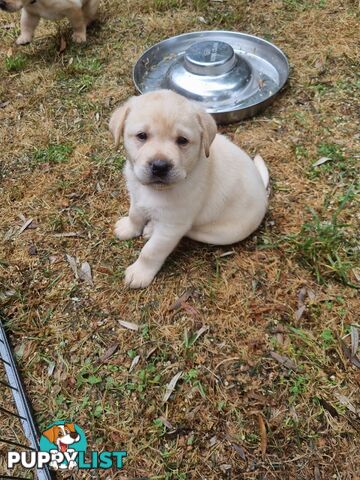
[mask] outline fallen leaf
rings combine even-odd
[[[104,266],[98,266],[97,268],[97,272],[103,273],[104,274],[111,275],[113,274],[113,270],[112,272],[111,268]]]
[[[352,270],[352,271],[358,283],[359,281],[360,283],[360,268],[355,268],[353,269]]]
[[[167,428],[171,430],[175,429],[174,428],[174,426],[163,416],[162,416],[158,418],[159,422],[160,420],[162,424]]]
[[[239,455],[245,462],[246,459],[246,455],[245,451],[240,445],[236,444],[233,440],[233,438],[228,435],[225,437],[230,443],[232,447]]]
[[[146,357],[146,360],[151,357],[151,356],[157,349],[157,347],[152,347],[154,348],[150,349],[151,350],[147,353],[145,359]]]
[[[314,291],[310,289],[307,289],[307,291],[308,297],[310,301],[314,301],[316,296]]]
[[[193,295],[195,289],[191,288],[187,290],[169,307],[169,311],[177,310],[182,307],[185,302]]]
[[[183,310],[187,312],[190,315],[194,317],[199,316],[199,314],[198,310],[191,305],[187,302],[184,302],[181,306]]]
[[[356,327],[352,326],[351,327],[351,352],[354,357],[357,353],[358,348],[359,344],[359,331]]]
[[[91,269],[90,264],[87,262],[83,262],[81,265],[80,269],[78,271],[78,277],[86,283],[91,286],[94,286]]]
[[[10,104],[10,102],[8,101],[1,102],[0,100],[0,108],[4,108]]]
[[[230,251],[228,251],[221,254],[220,254],[218,258],[221,258],[233,255],[237,252],[234,250]]]
[[[66,259],[69,264],[70,267],[74,274],[75,278],[78,278],[78,274],[77,263],[75,257],[71,256],[67,254],[65,254]]]
[[[319,398],[319,402],[323,407],[325,409],[334,417],[339,417],[339,415],[336,409],[326,400],[320,397]]]
[[[332,160],[331,158],[327,157],[322,157],[311,165],[314,167],[316,167],[321,165],[327,162]]]
[[[216,435],[212,437],[211,437],[209,442],[210,444],[210,446],[214,446],[217,442],[217,438]]]
[[[65,39],[62,35],[60,39],[60,44],[58,52],[60,53],[58,54],[62,54],[66,49],[67,48],[67,44]]]
[[[32,217],[31,219],[28,220],[23,224],[18,232],[18,236],[19,235],[23,232],[30,226],[33,221]]]
[[[27,227],[29,230],[38,228],[38,223],[35,221],[34,221]]]
[[[182,375],[184,373],[181,371],[179,371],[171,380],[166,387],[166,391],[163,398],[163,402],[166,403],[170,397],[174,390],[178,381]]]
[[[342,343],[342,349],[344,354],[346,358],[348,358],[352,364],[358,368],[360,368],[360,362],[359,358],[355,355],[353,355],[351,350],[343,341]]]
[[[357,415],[359,415],[360,414],[360,410],[354,406],[346,396],[339,394],[335,393],[335,396],[341,404],[345,406],[353,413]]]
[[[260,448],[262,456],[264,457],[266,453],[267,445],[267,435],[265,423],[262,415],[258,413],[257,418],[258,416],[258,422],[260,434],[261,443],[260,444]]]
[[[298,306],[299,308],[305,305],[305,301],[307,292],[307,288],[305,287],[303,287],[299,290],[298,295]]]
[[[55,369],[56,364],[54,362],[50,362],[48,366],[48,376],[52,376],[53,373]]]
[[[140,355],[138,355],[134,357],[131,364],[129,370],[129,372],[130,374],[139,362],[140,360]]]
[[[296,370],[297,368],[296,364],[289,358],[288,357],[279,355],[278,353],[274,351],[270,351],[270,353],[271,357],[287,368],[291,369],[292,370]]]
[[[306,307],[307,306],[303,305],[295,311],[295,318],[298,322],[300,320],[303,315],[304,311],[305,313]]]
[[[59,233],[53,234],[54,237],[59,238],[64,238],[79,237],[84,238],[84,235],[78,232],[66,232],[62,233]]]
[[[205,325],[203,325],[196,333],[192,341],[192,346],[199,338],[199,337],[207,331],[209,330],[209,326]]]
[[[229,474],[228,473],[231,469],[232,468],[230,464],[221,464],[219,467],[221,471],[225,474]],[[215,0],[212,0],[212,1],[216,1]],[[218,1],[220,0],[216,0],[217,1]]]
[[[314,467],[314,480],[321,480],[321,476],[319,466],[316,464]]]
[[[139,330],[139,326],[138,325],[134,323],[121,320],[119,320],[119,324],[125,328],[126,328],[133,331],[137,331]]]
[[[112,356],[117,350],[119,346],[119,344],[120,343],[116,342],[107,349],[103,355],[99,358],[99,362],[102,363],[104,363],[112,357]]]
[[[28,249],[28,254],[31,256],[35,256],[37,253],[37,249],[35,245],[30,245],[30,247]]]

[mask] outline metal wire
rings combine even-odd
[[[24,449],[29,450],[36,451],[36,450],[29,446],[18,443],[11,440],[0,438],[0,442],[15,446],[21,447],[22,448],[26,448]]]
[[[8,382],[1,381],[1,384],[11,390],[18,414],[0,406],[0,411],[8,415],[16,417],[20,419],[25,436],[29,443],[28,446],[6,439],[0,438],[0,442],[34,451],[39,451],[39,436],[25,392],[19,374],[14,357],[3,326],[0,315],[0,361],[3,362],[7,377]],[[37,480],[52,480],[52,475],[47,465],[40,469],[36,469]],[[0,479],[8,479],[29,480],[24,477],[16,476],[8,476],[0,475]]]
[[[17,390],[16,387],[12,386],[6,382],[5,382],[1,380],[0,379],[0,384],[4,386],[8,387],[14,390]]]

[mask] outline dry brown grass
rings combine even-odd
[[[17,18],[0,14],[0,105],[1,138],[0,225],[2,238],[0,254],[0,292],[14,291],[1,297],[3,312],[40,428],[57,419],[70,417],[86,430],[91,449],[125,449],[129,452],[124,471],[111,473],[106,478],[127,480],[136,478],[170,480],[201,479],[357,479],[360,471],[359,414],[352,413],[339,399],[342,394],[359,410],[359,372],[344,355],[340,340],[358,323],[359,302],[357,290],[328,277],[325,283],[318,283],[313,275],[299,263],[284,237],[299,231],[302,224],[309,219],[308,205],[325,216],[335,210],[340,198],[356,180],[358,61],[356,53],[360,41],[355,1],[229,1],[225,2],[153,0],[147,1],[103,1],[100,27],[91,33],[86,47],[68,46],[63,54],[57,53],[61,35],[69,39],[68,24],[43,23],[32,46],[19,49],[12,47],[18,27],[6,27]],[[113,106],[134,93],[130,71],[138,55],[157,40],[186,31],[205,29],[198,17],[206,18],[208,29],[237,29],[269,38],[286,51],[293,68],[287,89],[262,116],[222,129],[249,152],[259,151],[269,164],[273,189],[269,213],[261,229],[251,238],[232,248],[216,248],[185,240],[167,262],[153,285],[143,291],[127,291],[122,284],[123,269],[135,259],[143,240],[119,243],[113,239],[112,228],[117,215],[127,212],[128,200],[121,174],[122,156],[114,151],[106,126]],[[91,264],[95,284],[93,288],[75,279],[65,259],[65,253]],[[356,227],[357,205],[352,197],[342,214],[355,265],[356,248],[351,249]],[[6,240],[8,230],[23,223],[18,214],[36,220],[36,227]],[[162,401],[166,385],[180,369],[184,374],[166,405]],[[306,311],[297,319],[298,295],[303,286],[316,294],[305,299]],[[269,353],[273,350],[296,363],[296,371],[283,367]],[[326,151],[334,160],[315,171],[311,165]],[[178,310],[170,309],[176,299],[191,288],[191,296]],[[98,359],[115,343],[119,349],[103,364]],[[140,324],[137,333],[120,326],[119,319]],[[191,346],[191,335],[207,324],[210,328]],[[129,373],[133,356],[140,355],[140,363]],[[164,427],[157,419],[166,417],[174,429]],[[80,237],[58,237],[65,232],[78,232]],[[353,270],[349,269],[349,281],[356,282]],[[89,384],[89,376],[96,376],[96,385]],[[55,364],[53,374],[48,374],[48,365]],[[13,426],[12,439],[21,434]],[[77,472],[72,478],[90,478]],[[231,249],[232,255],[220,256]]]

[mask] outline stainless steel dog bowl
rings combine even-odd
[[[201,102],[209,113],[213,115],[218,123],[233,123],[256,114],[268,106],[287,81],[289,70],[289,65],[285,54],[277,47],[263,39],[243,33],[224,31],[204,31],[184,34],[167,39],[155,45],[142,54],[134,68],[133,77],[135,85],[139,92],[143,93],[164,88],[173,90],[191,99]]]

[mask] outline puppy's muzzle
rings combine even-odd
[[[171,163],[165,160],[156,159],[149,162],[149,169],[150,167],[151,174],[154,179],[163,180],[167,177],[172,167]]]
[[[70,435],[71,438],[75,440],[77,440],[79,436],[77,432],[71,432]]]

